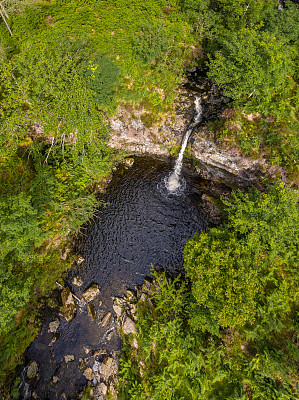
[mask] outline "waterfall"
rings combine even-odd
[[[180,177],[182,168],[183,160],[183,156],[190,136],[195,127],[201,122],[202,118],[202,113],[201,98],[196,96],[195,103],[195,113],[183,139],[182,145],[177,159],[175,165],[174,170],[169,177],[166,183],[167,189],[171,192],[173,192],[179,188],[181,184],[180,181]]]

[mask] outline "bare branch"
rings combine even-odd
[[[13,35],[11,30],[6,20],[7,17],[8,20],[8,16],[3,5],[2,4],[0,0],[0,13],[8,29],[11,36]],[[6,18],[5,17],[6,15]]]

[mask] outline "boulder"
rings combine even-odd
[[[87,306],[87,310],[92,320],[95,321],[96,317],[96,310],[94,305],[92,304],[94,303],[88,303]]]
[[[102,318],[101,322],[101,326],[106,327],[104,326],[108,325],[109,322],[112,314],[110,313],[112,312],[107,312],[107,314]]]
[[[73,296],[68,286],[61,292],[61,296],[63,307],[63,312],[65,319],[69,322],[75,317],[76,311],[76,305],[74,301]]]
[[[55,320],[49,323],[49,327],[48,332],[51,333],[55,333],[57,330],[60,324],[60,323],[58,319],[55,319]]]
[[[122,313],[122,308],[116,303],[117,304],[113,304],[113,309],[117,316],[117,317],[121,317]]]
[[[95,299],[95,297],[99,295],[100,293],[100,292],[99,288],[97,284],[92,284],[90,287],[85,290],[83,294],[83,298],[88,302],[90,302]]]
[[[38,373],[38,366],[36,362],[37,361],[33,361],[28,365],[27,370],[27,375],[28,379],[35,379],[37,377]]]
[[[85,259],[83,257],[79,257],[77,260],[77,264],[80,264],[78,265],[82,264]]]
[[[83,373],[83,375],[87,378],[85,379],[92,380],[93,380],[94,376],[94,372],[93,372],[92,368],[88,367],[88,369],[87,367]]]
[[[99,385],[99,389],[100,389],[102,395],[105,396],[106,396],[108,388],[107,387],[105,383],[101,382]]]
[[[74,355],[66,355],[65,354],[64,359],[66,363],[74,361],[75,359]]]
[[[118,372],[118,366],[116,361],[114,358],[106,356],[104,360],[99,369],[104,381],[107,382],[108,382],[109,378],[113,376],[116,376]]]
[[[51,384],[54,385],[58,383],[59,379],[57,376],[52,376],[51,380]]]
[[[127,166],[130,167],[134,164],[134,158],[130,157],[131,158],[126,158],[124,161]]]
[[[131,334],[135,335],[137,333],[137,329],[135,324],[132,320],[132,319],[127,316],[126,315],[122,326],[124,334],[126,335]]]
[[[74,286],[81,287],[83,285],[83,281],[81,277],[79,276],[77,276],[73,278],[72,283]]]

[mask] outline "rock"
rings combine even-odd
[[[83,281],[81,277],[79,276],[77,276],[73,278],[72,283],[74,286],[81,287],[83,285]]]
[[[107,312],[107,314],[102,318],[101,322],[101,326],[105,327],[108,324],[112,314],[110,313],[112,312]]]
[[[83,257],[79,257],[77,260],[77,264],[79,265],[82,264],[85,259]]]
[[[126,289],[126,295],[127,299],[131,301],[131,300],[135,299],[135,294],[132,290],[128,289],[127,291]]]
[[[146,302],[147,298],[146,294],[144,293],[142,293],[139,299],[140,302]]]
[[[99,385],[99,389],[100,389],[102,395],[106,396],[108,389],[108,388],[105,383],[101,382]]]
[[[134,337],[132,343],[132,347],[136,349],[137,351],[138,349],[138,345],[136,337]]]
[[[109,388],[109,398],[111,398],[113,400],[117,400],[117,391],[113,383],[110,383]]]
[[[83,295],[84,299],[88,302],[90,302],[95,299],[94,298],[100,294],[100,292],[99,288],[97,284],[92,284],[89,288],[84,291]]]
[[[74,301],[73,296],[69,288],[67,287],[61,292],[61,296],[63,307],[63,312],[65,319],[69,322],[75,317],[76,311],[76,306]]]
[[[81,369],[81,370],[85,368],[86,368],[86,367],[88,364],[90,360],[90,357],[85,357],[87,358],[82,359],[84,358],[79,358],[79,369]]]
[[[51,379],[51,384],[54,385],[58,383],[59,379],[57,376],[53,376]]]
[[[114,304],[113,307],[114,312],[116,313],[117,317],[121,317],[122,313],[122,309],[118,304]]]
[[[100,372],[102,376],[104,381],[107,382],[111,376],[116,376],[118,372],[118,368],[117,363],[115,359],[111,357],[106,357],[103,362],[100,366]]]
[[[71,248],[66,248],[64,252],[63,252],[61,248],[59,251],[60,259],[64,261],[68,258],[67,257],[71,250],[69,249]]]
[[[83,374],[86,378],[86,379],[91,380],[93,380],[94,376],[94,374],[93,370],[89,367],[87,368],[86,368]]]
[[[60,323],[58,319],[55,319],[55,320],[49,323],[49,327],[48,332],[51,333],[55,333],[60,325]]]
[[[100,349],[96,350],[93,350],[91,354],[94,357],[100,356],[100,357],[104,355],[107,355],[107,350],[105,349]]]
[[[130,167],[134,164],[134,158],[130,157],[131,158],[126,158],[124,161],[127,166]]]
[[[127,302],[127,300],[123,298],[119,297],[112,297],[113,301],[114,299],[114,304],[115,304],[123,308],[126,306]]]
[[[127,316],[126,316],[123,323],[122,328],[125,335],[131,334],[135,335],[137,332],[136,326],[134,322]]]
[[[87,355],[90,351],[91,350],[87,347],[83,346],[85,352]]]
[[[33,361],[28,365],[27,370],[27,375],[28,379],[35,379],[37,377],[38,373],[38,366],[36,362],[37,361]]]
[[[94,303],[88,303],[87,306],[87,310],[92,320],[95,321],[96,317],[96,310],[93,304]]]
[[[138,320],[138,318],[136,314],[137,309],[136,304],[130,304],[129,306],[129,310],[133,319],[136,321]]]
[[[66,363],[74,361],[75,359],[74,355],[66,355],[65,354],[64,359]]]

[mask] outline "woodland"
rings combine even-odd
[[[184,74],[193,67],[207,68],[207,74],[231,100],[234,113],[229,121],[217,119],[208,123],[217,140],[237,148],[249,157],[264,157],[270,165],[281,165],[285,170],[291,185],[269,181],[265,190],[234,191],[231,197],[221,199],[223,223],[201,234],[196,234],[187,241],[184,252],[185,277],[170,278],[153,271],[161,288],[151,296],[153,307],[141,305],[138,312],[138,342],[146,369],[142,375],[133,357],[129,339],[125,342],[120,368],[119,399],[211,399],[290,400],[299,398],[299,271],[299,213],[298,194],[299,174],[298,69],[299,5],[296,1],[253,0],[2,0],[0,4],[0,368],[0,399],[17,398],[14,389],[14,370],[22,361],[23,353],[38,332],[37,316],[39,302],[51,292],[71,263],[60,259],[59,253],[92,215],[97,205],[96,193],[104,186],[113,168],[126,155],[108,147],[109,131],[108,117],[114,114],[118,105],[146,107],[148,124],[158,121],[165,112],[174,110],[178,87]],[[259,118],[248,122],[243,113],[257,113]],[[229,130],[228,124],[238,121],[238,131]]]

